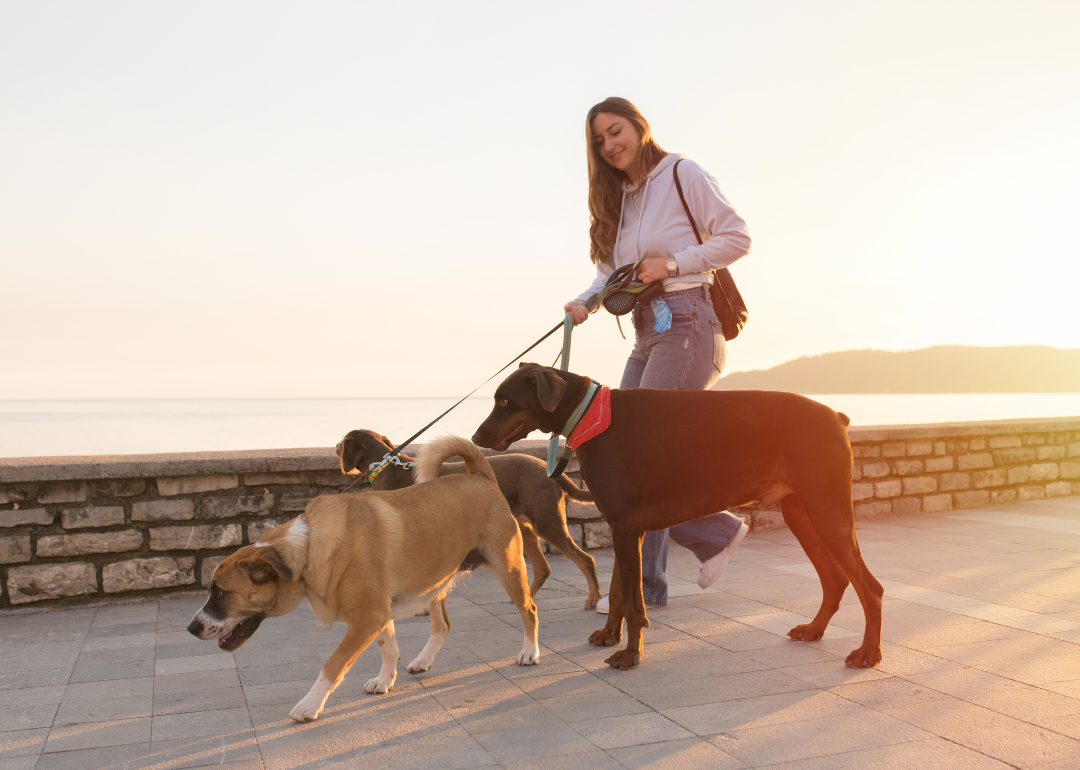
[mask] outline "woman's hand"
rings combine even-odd
[[[661,257],[643,259],[638,266],[636,272],[638,279],[642,282],[648,284],[669,277],[668,271],[666,267],[666,258]]]
[[[569,312],[572,316],[572,322],[575,326],[580,324],[587,320],[589,313],[583,304],[579,300],[575,300],[568,303],[564,307],[564,313]]]

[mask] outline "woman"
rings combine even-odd
[[[597,277],[588,289],[564,307],[577,326],[589,317],[583,303],[600,290],[615,268],[641,261],[635,273],[643,283],[662,282],[665,291],[649,305],[638,302],[632,314],[637,341],[624,370],[620,388],[707,390],[717,381],[726,358],[726,343],[708,294],[709,271],[726,266],[748,253],[751,245],[746,225],[721,192],[714,179],[692,161],[663,151],[653,138],[648,122],[630,101],[613,96],[594,106],[588,113],[587,124],[591,258],[597,267]],[[665,575],[669,537],[693,552],[702,564],[697,583],[705,589],[719,577],[748,530],[740,519],[724,511],[659,532],[646,532],[642,546],[643,592],[646,603],[656,606],[667,604],[668,587]],[[678,175],[686,201],[705,242],[699,245],[677,192],[672,169],[679,160]],[[599,612],[608,612],[607,596],[598,607]]]

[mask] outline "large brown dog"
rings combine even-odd
[[[863,644],[846,657],[848,667],[871,667],[880,662],[882,587],[866,567],[856,538],[851,490],[852,455],[847,433],[848,418],[810,399],[784,392],[744,391],[711,392],[632,389],[610,391],[611,427],[577,448],[582,476],[612,531],[616,560],[610,594],[610,611],[606,626],[589,638],[595,646],[612,646],[620,640],[624,615],[627,622],[628,646],[606,660],[612,667],[629,668],[641,661],[643,628],[648,626],[641,587],[641,541],[645,531],[659,530],[753,501],[769,504],[779,501],[784,518],[817,571],[824,592],[821,607],[812,622],[789,630],[792,640],[820,640],[850,581],[863,607],[866,623]],[[473,438],[477,444],[501,450],[536,430],[560,432],[585,395],[591,379],[545,366],[524,363],[495,391],[495,407]]]
[[[544,461],[521,453],[488,458],[499,485],[521,530],[525,555],[533,568],[533,579],[530,591],[534,598],[552,571],[540,546],[539,539],[545,540],[576,564],[589,585],[584,609],[595,609],[601,595],[594,559],[575,543],[567,530],[565,507],[566,498],[585,503],[593,503],[592,494],[578,487],[563,474],[553,479],[548,478]],[[351,430],[337,445],[335,450],[343,473],[357,473],[393,450],[394,446],[387,437],[367,429]],[[391,464],[379,475],[371,487],[376,490],[402,489],[414,483],[414,471]],[[465,463],[444,463],[439,472],[444,475],[466,472]],[[407,454],[400,454],[403,461],[413,461]]]
[[[340,619],[349,625],[346,633],[307,695],[294,708],[289,716],[298,722],[317,718],[327,698],[362,651],[377,639],[383,660],[379,675],[366,683],[367,693],[385,693],[394,686],[398,656],[393,620],[410,616],[427,606],[431,619],[431,635],[425,647],[407,669],[414,674],[429,669],[450,628],[444,598],[463,569],[482,564],[496,576],[516,606],[524,624],[524,645],[516,660],[519,665],[534,665],[539,659],[536,606],[529,596],[520,533],[488,463],[479,450],[464,438],[449,436],[430,443],[419,456],[418,485],[399,491],[317,497],[300,517],[267,533],[256,544],[242,547],[216,567],[207,602],[195,615],[187,629],[201,639],[217,638],[220,649],[231,652],[240,647],[265,618],[289,613],[306,596],[324,626]],[[464,457],[469,474],[436,478],[441,462],[454,454]]]

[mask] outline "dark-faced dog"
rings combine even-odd
[[[585,503],[593,503],[593,495],[578,487],[562,473],[554,479],[548,478],[544,461],[524,454],[511,454],[488,458],[499,485],[521,530],[525,556],[534,568],[530,595],[535,596],[552,572],[539,543],[538,536],[556,548],[579,568],[588,583],[588,595],[584,605],[586,609],[594,609],[601,595],[594,559],[574,542],[567,529],[565,513],[565,498]],[[337,444],[336,451],[343,474],[367,470],[369,464],[380,460],[395,448],[388,438],[370,430],[352,430]],[[371,486],[376,490],[402,489],[414,484],[414,471],[397,465],[388,465]],[[443,463],[440,476],[466,472],[465,463]],[[408,455],[401,454],[402,460],[413,461]]]
[[[794,393],[755,391],[689,391],[630,389],[610,392],[610,427],[576,449],[582,476],[611,529],[616,558],[607,625],[589,638],[595,646],[612,646],[620,640],[624,615],[627,622],[628,646],[606,660],[612,667],[631,668],[641,660],[643,628],[648,626],[641,586],[641,543],[644,532],[659,530],[750,502],[780,503],[784,519],[817,571],[824,592],[821,607],[812,622],[789,630],[790,639],[820,640],[850,581],[863,607],[866,624],[862,645],[846,657],[848,667],[871,667],[880,662],[882,587],[866,567],[856,538],[852,497],[852,455],[847,433],[848,417]],[[495,392],[495,407],[472,438],[479,446],[503,449],[535,430],[558,433],[586,394],[590,378],[524,362]]]

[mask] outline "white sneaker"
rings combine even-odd
[[[596,607],[596,612],[603,614],[609,614],[609,595],[604,595],[599,601]]]
[[[723,551],[702,563],[697,581],[698,587],[705,589],[712,585],[726,569],[731,557],[741,544],[748,531],[748,526],[743,522],[731,542]]]

